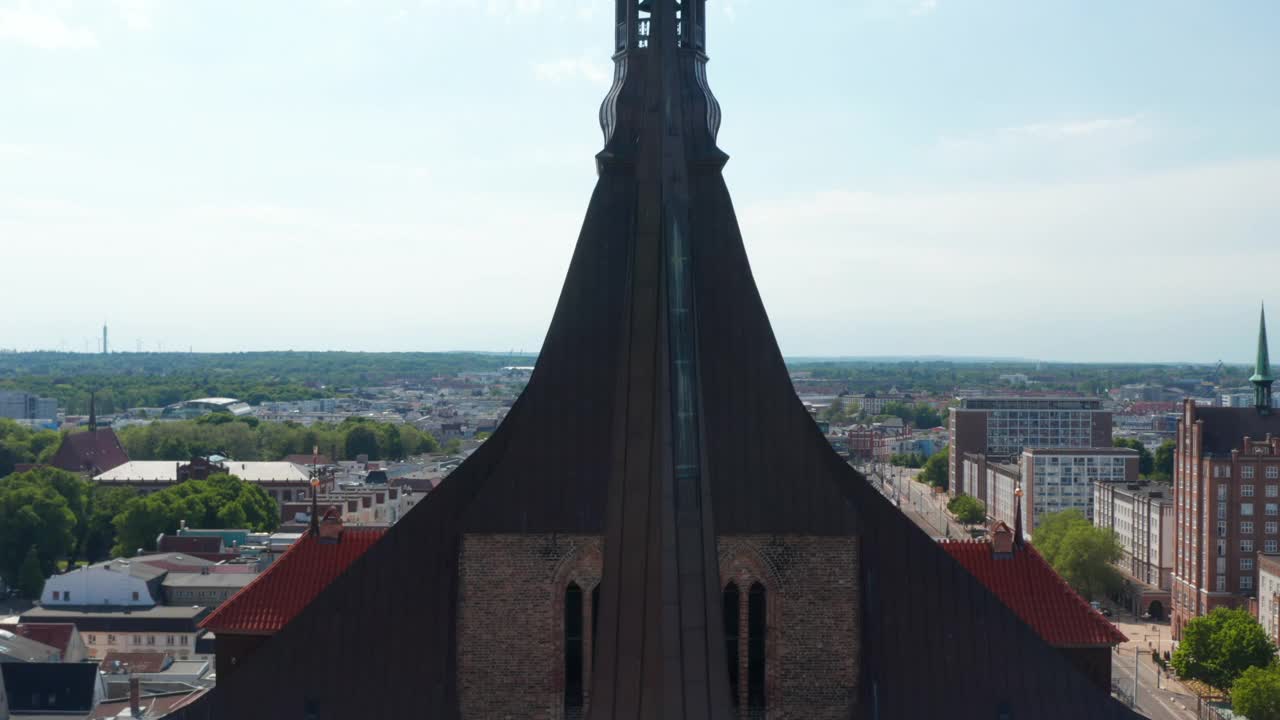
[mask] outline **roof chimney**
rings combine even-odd
[[[1014,546],[1014,531],[1007,524],[1002,521],[998,521],[991,526],[991,542],[993,555],[998,558],[1005,557],[1012,557]]]
[[[325,543],[336,543],[340,542],[343,531],[343,522],[341,514],[337,507],[331,506],[325,513],[323,518],[320,523],[319,532],[319,541]]]
[[[142,718],[140,690],[140,679],[136,676],[129,679],[129,701],[131,714],[133,718]]]

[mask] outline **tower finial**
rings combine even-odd
[[[1255,386],[1255,407],[1259,413],[1266,414],[1270,413],[1272,404],[1271,399],[1272,392],[1271,388],[1275,378],[1271,375],[1265,317],[1265,304],[1260,309],[1260,321],[1258,334],[1255,367],[1255,373],[1248,379]]]

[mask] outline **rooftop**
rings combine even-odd
[[[220,633],[273,634],[283,627],[349,566],[382,537],[385,528],[346,527],[339,543],[323,543],[310,533],[306,534],[251,583],[224,603],[201,623],[201,627]]]
[[[163,588],[240,588],[249,584],[255,579],[255,575],[245,572],[240,573],[170,573],[163,582]]]
[[[16,635],[38,642],[56,649],[65,656],[76,628],[73,623],[0,623],[0,630],[6,630]]]
[[[283,482],[306,483],[309,478],[307,469],[293,463],[281,461],[268,462],[252,461],[233,461],[229,460],[223,463],[226,472],[246,481],[255,482]],[[96,482],[178,482],[178,467],[184,463],[176,461],[130,461],[94,477]]]
[[[100,664],[102,671],[109,674],[116,673],[118,667],[120,672],[151,673],[159,672],[167,668],[172,662],[172,658],[168,653],[155,651],[151,652],[126,652],[113,650],[107,652]]]
[[[1024,545],[1014,550],[1013,555],[1000,557],[993,552],[992,543],[985,541],[941,541],[939,546],[967,569],[1049,644],[1059,648],[1114,645],[1126,641],[1126,637],[1097,612],[1056,573],[1032,546]]]

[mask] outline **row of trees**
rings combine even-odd
[[[1202,681],[1218,689],[1229,690],[1234,714],[1254,720],[1280,720],[1280,668],[1277,664],[1276,648],[1264,629],[1246,609],[1218,608],[1208,614],[1191,620],[1183,629],[1180,643],[1169,662],[1181,678]]]
[[[262,488],[229,475],[216,475],[204,480],[191,480],[143,497],[132,489],[101,486],[65,471],[44,467],[0,478],[0,579],[33,597],[38,595],[43,579],[54,572],[60,561],[99,561],[111,556],[130,555],[139,549],[154,550],[156,535],[175,532],[182,520],[201,528],[247,528],[259,531],[273,531],[279,523],[277,505]]]
[[[949,446],[929,457],[918,476],[919,480],[926,483],[935,488],[946,490],[949,485]]]
[[[433,436],[412,426],[376,422],[362,418],[349,418],[339,424],[318,424],[306,426],[291,422],[278,423],[262,422],[250,417],[236,418],[226,414],[216,413],[193,420],[154,423],[124,428],[119,435],[131,458],[181,461],[196,456],[219,454],[239,460],[279,460],[290,454],[309,453],[316,447],[336,460],[354,459],[363,453],[371,459],[402,459],[409,456],[440,451],[440,445]]]
[[[1139,440],[1131,438],[1114,438],[1113,446],[1134,449],[1139,453],[1139,474],[1150,479],[1166,481],[1172,479],[1176,443],[1172,440],[1165,440],[1153,453]]]
[[[986,505],[981,501],[969,495],[960,494],[951,499],[947,504],[947,508],[961,524],[970,525],[981,523],[986,519]]]

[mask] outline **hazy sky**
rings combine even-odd
[[[610,77],[611,0],[0,0],[0,267],[6,308],[0,315],[0,348],[84,350],[107,319],[117,349],[171,349],[537,350],[546,329],[593,184],[601,137],[595,116]],[[1244,360],[1251,359],[1257,303],[1268,299],[1280,314],[1280,4],[1271,0],[1204,2],[1116,0],[709,0],[709,79],[725,111],[720,145],[733,157],[726,169],[759,285],[784,352],[790,355],[995,355],[1068,360]]]

